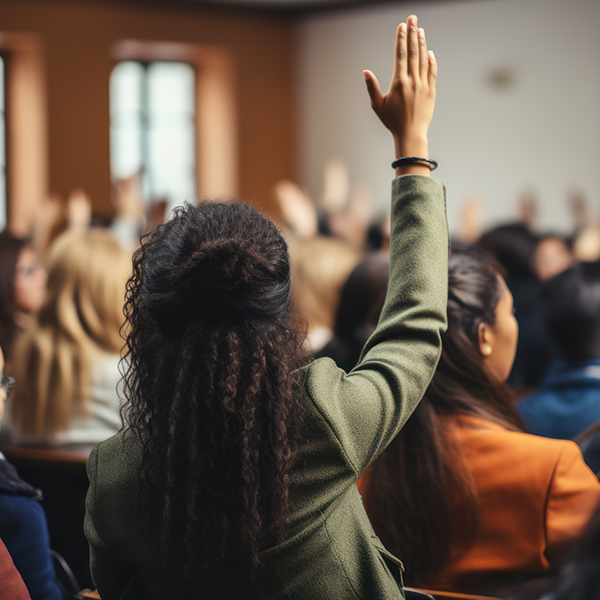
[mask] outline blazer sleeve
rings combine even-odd
[[[415,408],[429,385],[441,354],[441,335],[446,328],[448,255],[448,233],[445,205],[445,189],[442,184],[428,177],[410,175],[396,178],[392,186],[390,269],[388,291],[378,326],[363,350],[359,364],[348,375],[329,359],[320,359],[311,365],[305,386],[309,396],[333,432],[357,477],[383,450],[398,432]]]
[[[546,509],[546,538],[547,548],[545,554],[550,564],[554,567],[562,563],[572,544],[584,529],[600,502],[600,483],[594,474],[586,464],[579,448],[574,442],[567,441],[556,463],[548,494]]]

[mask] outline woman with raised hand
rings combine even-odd
[[[327,358],[306,365],[302,344],[290,306],[290,274],[286,244],[274,224],[245,203],[205,203],[180,209],[168,223],[152,231],[134,257],[134,273],[128,284],[126,307],[128,333],[125,384],[124,430],[92,451],[88,464],[90,482],[85,529],[90,544],[92,577],[103,600],[187,597],[265,599],[402,598],[400,564],[375,537],[355,484],[361,474],[397,433],[416,406],[428,384],[440,354],[440,337],[446,326],[445,310],[448,239],[443,186],[429,178],[427,132],[434,108],[436,65],[414,16],[397,29],[393,80],[385,96],[372,73],[365,73],[373,108],[394,138],[399,164],[393,185],[389,291],[377,329],[366,344],[359,365],[347,374]]]

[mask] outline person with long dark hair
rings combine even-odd
[[[494,587],[540,575],[560,566],[571,543],[576,539],[600,500],[600,484],[585,462],[575,442],[549,439],[523,433],[523,427],[506,383],[514,359],[518,332],[511,295],[497,265],[477,253],[469,252],[450,256],[448,300],[448,329],[443,335],[442,357],[427,393],[401,432],[364,476],[361,485],[367,511],[376,532],[391,551],[403,557],[406,567],[405,580],[409,585],[472,592],[493,591]]]
[[[413,15],[397,29],[393,79],[385,96],[372,72],[364,72],[372,107],[394,138],[398,163],[393,187],[389,293],[377,329],[366,344],[359,365],[348,374],[326,358],[307,364],[302,337],[290,306],[290,269],[286,244],[272,221],[242,202],[202,204],[180,208],[169,222],[153,231],[134,256],[134,271],[126,289],[125,430],[95,448],[88,461],[89,486],[85,529],[91,548],[91,575],[103,600],[134,598],[288,598],[402,598],[400,561],[387,552],[373,533],[355,484],[361,474],[403,426],[427,387],[438,360],[445,315],[448,238],[443,186],[429,177],[427,132],[435,103],[436,62]]]

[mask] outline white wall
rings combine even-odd
[[[412,3],[355,10],[310,18],[301,25],[299,52],[301,127],[301,182],[316,199],[322,191],[322,164],[330,157],[341,157],[349,165],[352,185],[367,185],[381,213],[387,205],[392,172],[393,148],[390,135],[376,122],[367,98],[362,70],[369,67],[378,77],[384,89],[389,83],[396,25],[414,12],[426,30],[429,47],[434,50],[439,64],[438,99],[430,134],[430,155],[441,163],[435,175],[447,185],[450,228],[455,231],[462,202],[472,194],[483,197],[487,225],[517,217],[517,197],[526,190],[535,190],[540,200],[539,227],[567,231],[573,225],[565,199],[574,189],[584,192],[593,216],[600,218],[600,0],[478,0],[469,2]],[[507,69],[515,73],[514,85],[506,89],[493,88],[486,80],[491,69]]]

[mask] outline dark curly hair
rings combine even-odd
[[[302,335],[290,307],[290,268],[286,243],[273,223],[252,207],[241,202],[191,204],[176,210],[172,219],[149,234],[133,256],[133,274],[127,284],[125,311],[126,320],[125,403],[122,413],[125,424],[141,441],[143,452],[141,479],[148,493],[150,509],[160,525],[158,535],[167,562],[200,560],[206,567],[230,556],[234,545],[236,557],[250,556],[255,569],[259,564],[259,550],[283,540],[288,516],[288,473],[291,462],[293,427],[302,417],[293,371],[306,362]]]
[[[479,521],[479,503],[474,483],[454,431],[453,419],[458,415],[476,415],[515,431],[522,431],[522,423],[513,405],[511,393],[506,385],[495,380],[486,367],[478,348],[478,330],[481,323],[495,324],[495,308],[502,295],[500,279],[501,268],[487,256],[477,251],[452,254],[449,261],[448,329],[442,336],[442,355],[433,379],[421,402],[400,433],[372,466],[366,477],[365,507],[375,530],[389,550],[402,558],[406,565],[405,581],[409,585],[426,587],[451,559],[451,547],[457,538],[453,525],[460,522],[460,538],[468,544],[476,533]]]

